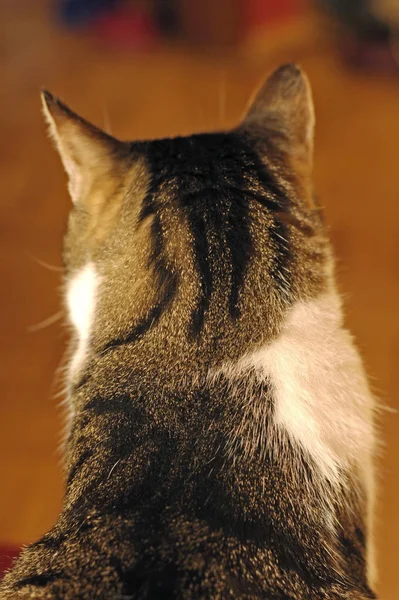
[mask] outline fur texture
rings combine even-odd
[[[73,330],[71,366],[68,377],[68,395],[72,416],[66,451],[66,482],[63,508],[57,523],[43,538],[26,548],[0,587],[1,600],[45,597],[52,600],[167,599],[368,600],[377,598],[371,588],[371,519],[374,439],[373,404],[359,356],[342,323],[341,305],[334,288],[331,250],[314,196],[311,177],[314,116],[309,84],[298,68],[289,64],[275,72],[260,90],[243,122],[232,131],[147,142],[121,143],[96,129],[49,94],[44,94],[45,114],[65,166],[74,203],[65,242],[67,304]]]
[[[320,474],[334,485],[339,484],[341,475],[352,465],[368,473],[370,466],[366,460],[373,454],[373,440],[372,415],[374,402],[369,390],[358,353],[354,347],[350,336],[343,328],[340,299],[332,291],[313,300],[297,302],[288,314],[279,337],[273,342],[252,353],[230,368],[233,373],[254,370],[260,380],[267,381],[274,391],[275,406],[274,421],[276,427],[288,433],[294,445],[300,446],[312,460]]]

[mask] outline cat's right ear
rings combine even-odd
[[[251,102],[243,123],[244,127],[257,127],[260,132],[264,129],[270,132],[275,132],[283,135],[282,139],[287,140],[286,148],[290,154],[298,158],[311,170],[313,150],[313,143],[315,119],[311,88],[306,74],[297,66],[293,64],[286,64],[277,69],[266,81],[261,87]]]
[[[89,193],[93,185],[99,180],[113,173],[118,162],[118,158],[126,149],[126,145],[107,134],[76,114],[58,99],[47,91],[43,91],[41,95],[44,115],[49,127],[50,134],[58,150],[69,179],[69,190],[73,201],[78,202]]]

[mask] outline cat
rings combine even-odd
[[[373,459],[375,448],[374,403],[357,350],[343,324],[341,301],[335,287],[333,256],[312,184],[314,113],[310,85],[301,68],[290,64],[281,67],[265,81],[240,124],[230,131],[150,141],[120,142],[83,120],[47,91],[43,93],[44,114],[65,167],[73,204],[64,246],[66,305],[74,334],[67,378],[68,434],[65,451],[66,487],[62,511],[53,529],[23,551],[0,585],[0,599],[124,600],[169,599],[363,600],[376,598],[372,524],[374,490]]]

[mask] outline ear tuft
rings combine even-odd
[[[41,95],[42,109],[45,120],[49,127],[50,133],[53,138],[55,132],[53,131],[54,123],[53,119],[51,115],[51,108],[55,101],[54,97],[51,93],[46,90],[42,90]]]
[[[62,118],[66,119],[73,116],[78,117],[72,111],[55,96],[46,90],[42,90],[41,94],[42,106],[44,115],[47,122],[51,129],[55,127],[56,121],[60,122]]]
[[[41,94],[41,98],[43,106],[43,108],[49,109],[49,107],[55,100],[54,96],[47,90],[46,89],[42,89]]]
[[[50,106],[56,103],[57,98],[48,91],[49,90],[43,89],[41,92],[41,97],[44,108],[45,108],[50,111]]]

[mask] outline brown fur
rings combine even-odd
[[[343,473],[339,486],[323,481],[310,457],[272,427],[275,399],[271,384],[259,382],[252,372],[229,379],[222,369],[278,337],[290,307],[298,301],[312,299],[330,288],[331,252],[313,196],[312,180],[313,110],[308,82],[296,67],[286,66],[275,73],[261,90],[243,123],[231,132],[183,139],[125,143],[113,140],[76,115],[49,94],[45,96],[47,116],[70,178],[81,172],[83,179],[71,184],[74,205],[65,242],[66,283],[90,260],[95,265],[102,284],[84,367],[68,382],[73,418],[66,451],[66,489],[63,510],[52,531],[24,551],[0,587],[0,600],[36,598],[61,599],[175,599],[364,600],[375,598],[367,580],[367,492],[354,466]],[[334,525],[326,519],[332,510]]]

